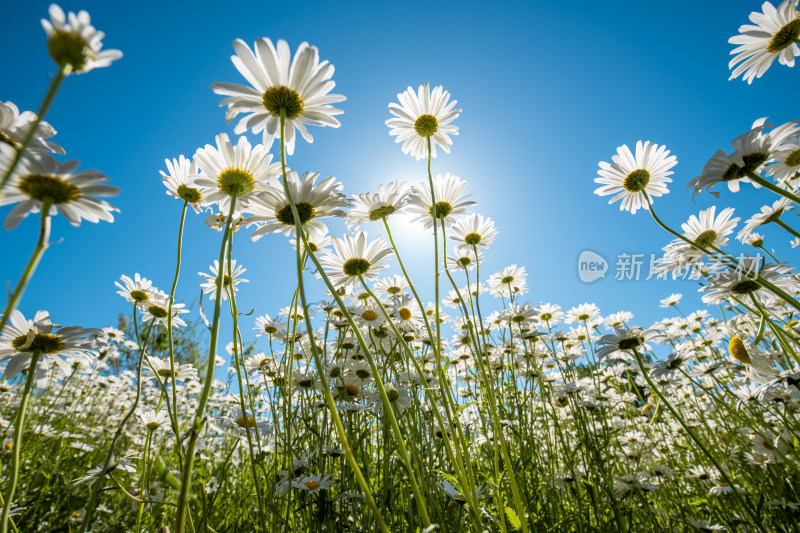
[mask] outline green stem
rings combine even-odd
[[[172,325],[174,296],[180,273],[182,248],[182,240],[185,218],[188,204],[188,200],[184,200],[179,227],[176,267],[175,274],[169,297],[168,308],[167,326],[168,346],[171,373],[172,387],[172,407],[170,414],[173,431],[176,437],[176,449],[178,453],[179,467],[182,468],[183,462],[183,449],[179,437],[180,433],[177,412],[177,388],[176,384],[177,374],[175,370],[174,347]]]
[[[640,370],[652,391],[654,391],[673,416],[680,424],[694,442],[714,466],[720,474],[724,481],[730,486],[735,497],[762,533],[767,533],[759,518],[745,500],[726,472],[695,433],[693,429],[688,425],[663,394],[651,379],[646,369],[638,350],[634,349],[632,351],[635,357]]]
[[[218,261],[219,268],[216,285],[216,295],[214,313],[209,343],[209,352],[205,379],[199,400],[187,446],[185,459],[181,479],[181,488],[176,516],[176,533],[183,533],[189,512],[188,503],[191,490],[191,483],[195,452],[195,448],[201,432],[205,424],[205,410],[212,387],[214,374],[218,338],[224,274],[223,264],[225,259],[226,245],[231,233],[231,226],[236,203],[236,194],[230,196],[231,205],[227,218]]]
[[[380,530],[384,533],[389,533],[388,528],[375,502],[368,484],[362,473],[351,448],[334,400],[327,383],[324,370],[314,339],[313,327],[308,319],[310,315],[306,300],[304,286],[302,279],[301,240],[304,249],[309,250],[307,239],[303,231],[298,211],[287,182],[284,134],[285,130],[285,108],[281,108],[280,115],[280,145],[283,188],[291,207],[298,239],[296,248],[297,252],[298,281],[299,293],[309,337],[311,350],[322,385],[323,394],[340,441],[344,449],[347,461],[364,495],[366,501],[371,510]],[[322,269],[313,254],[309,254],[319,272],[322,273]],[[332,291],[334,296],[342,309],[345,309],[337,293]]]
[[[744,168],[743,170],[748,177],[755,182],[774,193],[784,197],[799,205],[800,205],[800,197],[792,193],[777,186],[751,170]]]
[[[797,231],[792,228],[787,224],[778,218],[777,217],[774,221],[776,224],[784,229],[795,237],[799,239],[800,239],[800,232]]]
[[[15,492],[19,474],[20,455],[22,444],[26,411],[29,398],[36,372],[36,364],[41,354],[39,350],[34,350],[28,369],[24,388],[20,402],[15,423],[15,428],[12,455],[11,469],[8,480],[8,488],[5,498],[5,503],[0,521],[0,532],[7,533],[9,525],[9,515]]]
[[[41,204],[40,227],[39,238],[32,254],[13,292],[0,320],[0,332],[2,332],[10,317],[11,312],[16,308],[20,300],[24,290],[31,278],[44,252],[49,246],[48,240],[50,235],[51,221],[48,213],[53,202],[46,200]]]
[[[67,65],[62,65],[59,69],[40,107],[36,117],[25,137],[22,143],[18,148],[12,163],[6,171],[0,183],[0,201],[5,195],[2,190],[5,186],[14,170],[33,138],[39,125],[47,112],[60,85],[67,73]]]

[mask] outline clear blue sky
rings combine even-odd
[[[715,200],[705,193],[694,205],[685,186],[719,147],[730,151],[730,140],[763,115],[778,124],[795,118],[798,71],[776,64],[750,87],[740,79],[728,81],[729,39],[761,2],[528,2],[524,3],[252,2],[104,2],[86,1],[59,4],[68,11],[88,10],[96,28],[105,32],[104,47],[122,50],[125,56],[110,67],[67,78],[47,119],[59,132],[54,139],[85,168],[100,168],[122,192],[111,202],[122,210],[115,222],[70,226],[61,215],[54,220],[52,238],[59,241],[48,250],[19,307],[26,316],[47,308],[56,323],[98,327],[115,323],[115,315],[130,308],[115,292],[114,282],[122,274],[141,273],[167,291],[172,279],[180,202],[167,196],[159,175],[166,158],[192,154],[222,131],[233,133],[209,85],[216,81],[244,83],[230,60],[233,39],[285,38],[293,49],[306,40],[336,67],[334,92],[347,96],[339,129],[313,129],[315,143],[298,142],[290,167],[339,177],[348,193],[375,191],[380,183],[401,178],[415,184],[424,177],[425,164],[402,154],[384,123],[398,91],[426,82],[445,87],[463,110],[451,153],[434,160],[434,173],[451,172],[465,179],[478,205],[472,210],[494,219],[500,232],[481,272],[487,275],[513,262],[528,268],[531,302],[550,301],[567,308],[588,301],[597,303],[604,314],[630,309],[645,327],[662,315],[657,301],[673,292],[684,292],[684,309],[700,307],[696,281],[614,281],[614,258],[619,252],[656,253],[671,239],[642,210],[633,216],[593,194],[598,161],[609,161],[617,146],[643,139],[666,145],[678,158],[670,194],[655,201],[658,212],[675,227]],[[54,70],[39,20],[47,15],[48,2],[9,2],[0,23],[2,100],[11,100],[22,109],[36,110]],[[293,252],[284,236],[269,236],[253,244],[238,232],[234,256],[249,270],[238,308],[272,315],[289,302],[295,273]],[[177,296],[190,304],[198,299],[200,276],[218,255],[221,234],[208,230],[200,217],[190,212],[187,223],[184,268]],[[14,285],[36,240],[38,219],[31,216],[12,232],[2,230],[1,282]],[[431,295],[429,237],[409,230],[401,232],[399,245],[429,299]],[[774,197],[745,183],[737,196],[723,188],[719,208],[732,205],[743,221]],[[612,264],[607,278],[589,285],[578,281],[576,257],[586,247],[602,253]],[[769,229],[766,234],[780,236],[784,259],[793,258],[784,236]],[[340,234],[344,226],[332,224],[333,234]],[[3,219],[11,207],[0,209]]]

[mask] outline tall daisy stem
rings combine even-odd
[[[0,524],[0,532],[7,533],[9,525],[9,515],[15,492],[19,474],[20,453],[22,445],[24,428],[25,416],[29,398],[36,372],[36,364],[41,354],[41,350],[34,350],[29,364],[25,383],[16,418],[12,454],[11,468],[8,480],[8,488],[5,497],[5,503]]]
[[[0,201],[5,195],[3,189],[33,138],[39,125],[47,112],[63,80],[71,67],[67,65],[62,65],[51,83],[48,91],[39,109],[36,117],[26,134],[21,145],[17,149],[15,156],[5,173],[0,184]]]
[[[375,502],[368,484],[354,456],[336,405],[327,383],[323,366],[314,339],[313,328],[309,320],[305,321],[310,341],[310,345],[316,368],[321,381],[323,394],[340,442],[343,447],[347,461],[358,484],[363,492],[367,504],[370,508],[380,530],[384,533],[388,533],[389,530]],[[285,129],[285,108],[281,108],[280,115],[280,141],[282,176],[284,191],[289,201],[294,220],[298,239],[297,244],[297,254],[298,282],[299,294],[305,317],[310,318],[302,276],[301,242],[304,249],[309,250],[307,239],[303,230],[297,208],[288,185],[286,174],[284,133]],[[308,253],[318,270],[322,274],[322,268],[312,253]],[[337,293],[333,290],[333,294],[341,308],[345,309]]]
[[[717,253],[711,251],[672,229],[660,220],[654,211],[648,195],[646,191],[642,191],[646,200],[651,215],[658,225],[674,236],[707,255],[709,258],[713,257],[720,258],[727,263],[729,267],[734,268],[738,267],[739,263],[736,259],[718,249],[713,250]],[[784,291],[769,281],[758,275],[754,280],[758,283],[783,299],[790,305],[800,311],[800,302]]]
[[[17,306],[24,290],[33,275],[37,266],[49,244],[48,242],[51,228],[51,221],[49,215],[49,210],[52,203],[46,200],[41,204],[40,230],[38,240],[33,252],[13,292],[0,320],[0,332],[2,332],[9,319],[11,313]]]
[[[173,317],[172,309],[174,301],[174,296],[179,277],[181,265],[182,241],[186,213],[188,204],[188,200],[184,200],[180,221],[177,249],[176,269],[169,297],[168,306],[167,328],[168,346],[172,385],[172,409],[170,414],[173,432],[176,436],[176,449],[178,453],[179,465],[182,468],[183,460],[183,449],[178,437],[180,433],[177,415],[177,395],[176,378],[172,321]]]
[[[688,425],[655,384],[650,377],[646,369],[638,350],[634,348],[632,351],[635,357],[640,370],[652,391],[654,391],[662,402],[667,408],[671,414],[680,424],[694,442],[714,466],[720,474],[724,481],[731,487],[732,491],[739,503],[744,509],[762,533],[766,533],[766,530],[756,514],[740,493],[740,489],[735,486],[721,465],[711,453],[702,441],[695,433],[693,429]]]
[[[760,185],[774,193],[784,197],[799,205],[800,205],[800,197],[788,191],[777,186],[773,183],[765,179],[751,170],[745,168],[744,171],[749,178]]]
[[[799,232],[791,227],[787,224],[778,218],[777,217],[774,221],[776,224],[797,238],[800,239],[800,232]]]
[[[219,268],[216,284],[216,294],[215,305],[209,344],[209,352],[205,380],[198,404],[186,450],[186,454],[181,477],[181,489],[178,502],[176,521],[176,533],[183,533],[189,511],[188,504],[191,491],[191,483],[194,464],[195,450],[199,436],[205,424],[205,410],[212,387],[215,368],[216,355],[218,338],[223,286],[224,282],[224,271],[223,267],[228,240],[231,233],[231,226],[236,203],[236,194],[230,196],[231,205],[227,218],[218,262]]]

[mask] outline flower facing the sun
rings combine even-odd
[[[359,232],[355,237],[345,234],[343,239],[332,237],[335,253],[326,254],[319,260],[331,282],[336,287],[356,287],[360,285],[360,277],[364,279],[376,279],[380,270],[387,268],[388,264],[382,261],[393,253],[384,239],[378,239],[368,242],[366,232]]]
[[[463,194],[467,182],[447,172],[444,176],[438,175],[433,181],[433,189],[435,200],[435,215],[440,225],[448,228],[452,225],[454,218],[467,213],[467,206],[475,204],[475,202],[467,199],[472,195]],[[434,202],[431,196],[431,187],[426,180],[415,186],[408,200],[406,212],[414,216],[414,221],[423,223],[426,229],[433,228],[434,210]]]
[[[678,163],[675,155],[671,156],[665,146],[660,146],[649,141],[637,141],[634,156],[626,144],[617,148],[617,154],[611,157],[614,163],[600,162],[599,177],[593,181],[602,185],[594,191],[598,196],[615,195],[610,199],[609,204],[621,199],[620,209],[635,213],[638,209],[648,207],[648,202],[644,196],[656,197],[669,192],[666,184],[672,181],[668,176],[674,174],[670,169]]]
[[[394,118],[387,119],[386,124],[390,129],[390,136],[397,136],[396,143],[402,142],[402,153],[412,155],[418,160],[428,156],[428,139],[430,139],[430,150],[432,159],[436,157],[436,145],[440,146],[448,154],[452,143],[451,135],[458,135],[458,128],[450,123],[460,115],[461,109],[454,109],[457,100],[449,101],[450,95],[448,91],[444,91],[442,86],[437,86],[431,91],[428,83],[419,86],[417,93],[410,87],[405,91],[397,95],[399,103],[390,103],[389,108]]]
[[[233,46],[236,54],[230,58],[238,70],[252,86],[221,82],[212,83],[214,93],[226,96],[220,103],[221,107],[227,105],[226,121],[230,122],[241,113],[248,113],[235,125],[234,132],[238,135],[250,130],[255,134],[263,132],[263,143],[268,151],[276,137],[280,136],[280,118],[282,113],[285,119],[285,145],[290,156],[294,151],[296,131],[309,143],[314,141],[306,126],[324,126],[339,127],[340,123],[334,116],[344,112],[330,105],[345,100],[344,96],[330,93],[335,84],[331,79],[335,68],[327,61],[320,62],[317,47],[304,42],[300,44],[292,60],[289,46],[285,40],[277,40],[277,48],[268,37],[256,40],[253,51],[240,39],[235,40]]]
[[[122,57],[122,52],[118,50],[102,50],[102,40],[106,35],[102,32],[98,31],[92,26],[89,14],[85,11],[79,11],[77,15],[71,11],[66,16],[64,12],[57,4],[52,4],[49,9],[50,20],[42,19],[41,23],[48,36],[47,45],[50,56],[60,67],[68,69],[66,73],[84,73],[96,68],[111,66],[111,62]]]

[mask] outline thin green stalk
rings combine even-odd
[[[788,191],[777,186],[773,183],[765,179],[758,174],[746,168],[742,169],[749,178],[760,185],[774,193],[784,197],[799,205],[800,205],[800,197]]]
[[[176,518],[176,533],[183,533],[189,512],[188,503],[191,490],[191,482],[194,464],[195,448],[201,432],[205,424],[205,410],[212,387],[215,365],[219,328],[221,305],[221,297],[216,297],[209,343],[209,352],[205,380],[198,404],[186,450],[186,456],[181,477],[181,489],[178,502]],[[224,272],[221,267],[225,259],[226,245],[231,233],[231,225],[236,203],[236,194],[230,196],[231,205],[227,218],[218,260],[219,270],[216,285],[216,295],[222,295],[224,279]]]
[[[754,511],[747,503],[739,491],[720,464],[710,452],[703,442],[697,436],[692,428],[688,425],[655,384],[650,377],[638,351],[635,347],[632,351],[642,374],[651,390],[655,392],[661,401],[680,424],[694,442],[714,466],[720,474],[724,481],[730,486],[735,497],[750,517],[753,522],[762,533],[767,533],[767,531]]]
[[[797,238],[800,239],[800,232],[797,231],[792,228],[787,224],[780,219],[781,218],[776,218],[774,221],[776,224]]]
[[[51,83],[48,91],[38,111],[36,118],[30,127],[21,145],[17,149],[15,156],[11,164],[5,173],[0,184],[0,201],[5,195],[3,189],[33,138],[39,125],[43,119],[49,108],[61,83],[68,72],[68,65],[61,65],[54,79]]]
[[[8,488],[5,497],[5,503],[0,524],[0,532],[7,533],[9,525],[9,515],[16,489],[19,473],[20,454],[22,445],[26,410],[36,372],[36,364],[41,354],[41,350],[35,349],[32,354],[22,395],[16,416],[14,438],[12,452],[11,468],[8,479]]]
[[[49,209],[53,202],[45,200],[41,205],[40,226],[40,230],[38,240],[33,252],[7,304],[2,316],[0,316],[0,332],[2,332],[10,317],[11,312],[16,308],[20,300],[24,290],[31,278],[44,252],[49,246],[48,240],[50,235],[51,223],[49,215]]]
[[[316,368],[322,384],[323,393],[341,444],[344,448],[347,461],[359,486],[364,493],[365,500],[372,511],[380,530],[385,533],[390,532],[375,502],[368,484],[356,460],[352,450],[334,400],[328,386],[323,367],[314,340],[314,332],[309,320],[309,314],[302,277],[302,269],[300,239],[304,248],[308,249],[308,243],[300,222],[300,217],[288,186],[286,174],[284,132],[285,128],[285,108],[281,108],[280,117],[280,142],[282,174],[284,191],[290,203],[298,239],[297,246],[298,285],[300,298],[304,313],[307,330],[309,334],[310,345]],[[322,273],[322,268],[311,253],[310,255],[318,270]],[[339,304],[344,309],[337,293],[333,291],[334,296]]]

